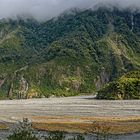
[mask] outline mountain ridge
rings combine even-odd
[[[120,11],[119,9],[110,10],[106,8],[99,8],[98,10],[94,11],[89,10],[77,12],[76,14],[65,15],[42,23],[29,19],[25,21],[21,19],[17,20],[12,20],[0,22],[0,68],[1,66],[0,74],[1,80],[0,93],[3,98],[19,98],[46,97],[53,95],[60,96],[76,95],[80,93],[91,93],[102,87],[106,83],[118,77],[131,70],[140,70],[140,28],[139,24],[140,22],[139,18],[140,14],[137,12],[132,16],[132,12],[127,10]],[[24,90],[28,87],[28,91]],[[15,70],[17,71],[14,77]],[[25,67],[26,65],[26,69],[21,69]]]

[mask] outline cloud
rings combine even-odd
[[[23,16],[32,16],[38,20],[45,20],[49,18],[57,16],[62,13],[66,10],[73,8],[77,8],[81,9],[90,8],[94,7],[94,6],[102,3],[105,4],[117,5],[122,8],[133,7],[135,7],[140,8],[140,0],[0,0],[0,19],[5,18],[14,18],[18,16],[18,15]]]

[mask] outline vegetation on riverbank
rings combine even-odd
[[[140,99],[140,71],[132,71],[134,72],[130,72],[126,74],[117,80],[108,84],[104,87],[98,92],[97,99],[107,99],[112,100],[110,99],[116,100],[120,100],[127,99],[125,100],[132,99]]]
[[[39,133],[32,128],[32,124],[29,122],[27,118],[26,118],[22,121],[24,122],[19,122],[19,124],[12,130],[13,132],[9,137],[8,135],[8,140],[41,140],[39,139],[46,140],[65,140],[65,133],[60,131],[58,131],[48,132],[47,136],[41,135],[39,134],[41,133]],[[84,137],[82,135],[78,135],[74,137],[67,140],[84,140]]]
[[[70,123],[70,121],[68,122],[67,123],[60,120],[57,124],[57,122],[53,123],[54,122],[42,123],[37,123],[33,122],[33,123],[26,121],[26,123],[21,122],[14,124],[14,128],[13,126],[11,130],[12,134],[9,137],[10,140],[15,140],[15,138],[15,137],[18,138],[20,137],[25,138],[25,136],[32,138],[32,137],[41,136],[35,134],[41,134],[37,132],[50,132],[48,136],[57,138],[61,136],[62,139],[62,137],[64,138],[67,133],[77,134],[77,133],[82,135],[85,134],[92,134],[97,138],[101,137],[104,138],[104,137],[108,138],[111,136],[120,134],[121,135],[140,132],[140,118],[138,117],[131,117],[117,118],[113,117],[111,118],[107,117],[103,118],[104,117],[86,118],[88,117],[84,118],[80,118],[79,117],[80,121],[84,120],[88,123],[82,122],[84,123]],[[77,140],[76,138],[79,138],[79,135],[73,140]],[[24,133],[24,137],[22,137],[23,135]],[[54,119],[55,118],[51,119],[54,120]],[[9,131],[8,128],[7,131]],[[18,139],[16,139],[16,140],[20,140]],[[46,120],[47,122],[47,117]]]
[[[66,137],[65,132],[60,131],[56,131],[48,132],[47,136],[43,135],[41,135],[36,131],[33,129],[31,123],[28,122],[28,119],[24,119],[23,122],[19,122],[18,126],[13,130],[13,134],[11,134],[8,138],[8,140],[41,140],[39,139],[46,140],[65,140]],[[103,126],[99,124],[97,124],[97,123],[93,125],[93,127],[92,131],[88,132],[93,135],[94,135],[95,140],[102,140],[100,139],[108,140],[109,136],[109,127],[105,126]],[[76,134],[78,135],[71,137],[73,138],[68,138],[68,140],[85,140],[85,138],[81,135]]]

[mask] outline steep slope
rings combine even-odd
[[[0,38],[0,87],[0,93],[3,99],[6,97],[11,98],[22,98],[41,97],[54,95],[63,96],[75,95],[79,93],[91,93],[100,88],[106,83],[131,70],[139,70],[140,68],[140,19],[140,15],[137,11],[133,13],[128,10],[120,11],[116,8],[112,11],[105,8],[100,8],[96,11],[89,10],[81,12],[81,11],[70,14],[66,14],[62,15],[56,19],[53,19],[44,23],[39,23],[35,20],[29,19],[25,21],[21,19],[15,20],[1,21],[0,26],[1,37]]]
[[[112,82],[108,84],[103,88],[100,90],[97,96],[98,99],[117,99],[115,100],[120,99],[140,99],[140,71],[133,71],[135,72],[130,72],[126,74],[120,78],[116,81]]]

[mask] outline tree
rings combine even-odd
[[[40,140],[35,136],[34,131],[32,128],[32,126],[28,119],[26,118],[24,119],[23,120],[23,121],[18,123],[16,127],[12,130],[13,132],[13,134],[8,137],[8,140]]]

